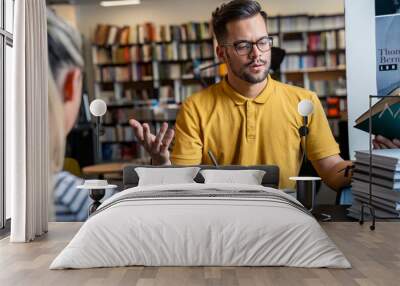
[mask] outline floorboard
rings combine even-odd
[[[400,267],[400,222],[378,222],[376,231],[369,231],[369,222],[361,226],[356,222],[330,222],[321,224],[330,237],[343,252],[352,264],[353,269],[314,269],[278,267],[132,267],[77,270],[56,270],[50,271],[48,267],[52,261],[67,244],[80,227],[82,223],[49,223],[49,233],[31,243],[10,243],[8,238],[0,239],[0,285],[4,286],[31,285],[71,286],[76,285],[125,285],[148,286],[176,286],[185,285],[204,286],[225,285],[229,286],[304,285],[308,286],[321,285],[372,285],[383,286],[400,285],[399,279]]]

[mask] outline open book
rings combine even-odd
[[[398,96],[398,98],[389,97],[383,98],[371,107],[372,113],[372,134],[381,135],[389,139],[400,138],[400,86],[392,91],[389,95],[394,96]],[[369,119],[370,113],[368,109],[366,112],[356,119],[356,124],[354,127],[364,131],[369,132]]]

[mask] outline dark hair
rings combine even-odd
[[[215,10],[212,14],[212,24],[214,33],[218,43],[222,42],[226,36],[227,33],[226,24],[232,21],[234,21],[249,18],[259,14],[264,18],[266,25],[267,23],[267,12],[263,11],[260,5],[257,1],[249,0],[233,0],[228,3],[223,4]]]

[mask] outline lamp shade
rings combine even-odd
[[[107,110],[107,106],[105,102],[103,100],[99,99],[96,99],[92,101],[90,105],[90,110],[91,114],[97,117],[103,116],[106,112]]]
[[[304,117],[307,116],[313,112],[313,103],[309,100],[305,99],[305,100],[300,101],[298,105],[298,113],[302,116]]]

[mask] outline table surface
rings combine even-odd
[[[399,285],[400,261],[400,222],[378,222],[375,232],[369,230],[369,223],[360,226],[357,222],[328,222],[320,224],[352,264],[353,269],[315,269],[279,267],[128,267],[73,270],[48,270],[49,265],[52,261],[68,243],[81,226],[81,223],[49,223],[49,233],[31,243],[24,244],[16,243],[9,243],[8,237],[0,241],[0,285],[66,285],[70,286],[75,285],[165,285],[169,286],[188,285],[240,285],[244,286],[281,285],[378,285],[386,286]]]
[[[142,157],[144,158],[139,158],[131,160],[132,161],[119,162],[103,163],[87,166],[82,168],[82,171],[84,175],[97,175],[118,174],[122,174],[123,169],[125,165],[129,164],[142,165],[148,165],[150,161],[150,157]]]
[[[94,175],[109,174],[113,174],[117,173],[118,174],[122,174],[123,168],[128,163],[124,162],[116,162],[114,163],[110,163],[98,164],[89,166],[82,168],[82,170],[83,174],[88,175]]]

